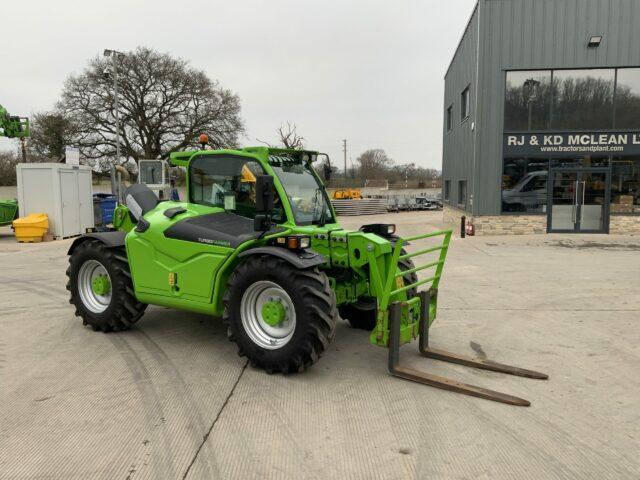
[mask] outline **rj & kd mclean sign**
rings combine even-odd
[[[516,134],[504,134],[504,156],[545,156],[549,155],[556,156],[574,156],[582,154],[604,154],[633,155],[640,154],[640,132],[613,132],[573,133],[538,133]]]

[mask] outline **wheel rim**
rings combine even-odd
[[[80,268],[78,274],[78,292],[84,306],[93,313],[101,313],[106,310],[111,302],[112,294],[110,277],[106,269],[101,263],[96,260],[87,260]]]
[[[284,289],[274,282],[266,281],[258,281],[249,286],[243,295],[240,308],[241,319],[245,331],[253,342],[263,348],[273,350],[280,348],[287,344],[294,334],[296,323],[295,307],[290,297]],[[273,316],[262,316],[268,312],[274,310],[274,304],[281,305],[277,309],[281,312],[278,316],[279,321],[274,323]]]

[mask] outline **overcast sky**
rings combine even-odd
[[[12,114],[27,115],[53,108],[67,75],[82,71],[88,60],[107,48],[126,51],[142,45],[186,59],[240,96],[247,133],[243,145],[257,144],[256,138],[275,141],[275,129],[288,119],[296,123],[308,146],[329,153],[334,163],[342,166],[341,139],[348,139],[348,158],[353,160],[367,148],[384,148],[397,163],[414,162],[423,166],[441,168],[444,75],[476,0],[449,0],[445,2],[418,0],[305,1],[287,0],[206,1],[198,2],[115,0],[103,1],[33,0],[3,2],[1,19],[3,46],[0,50],[0,103]],[[14,148],[18,142],[2,139],[0,148]]]

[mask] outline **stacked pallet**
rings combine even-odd
[[[387,202],[386,198],[364,198],[357,200],[353,199],[337,200],[332,200],[332,204],[338,216],[350,216],[363,215],[382,214],[387,212]]]

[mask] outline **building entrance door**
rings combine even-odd
[[[608,233],[609,225],[610,179],[610,168],[551,168],[548,182],[548,204],[547,233]]]

